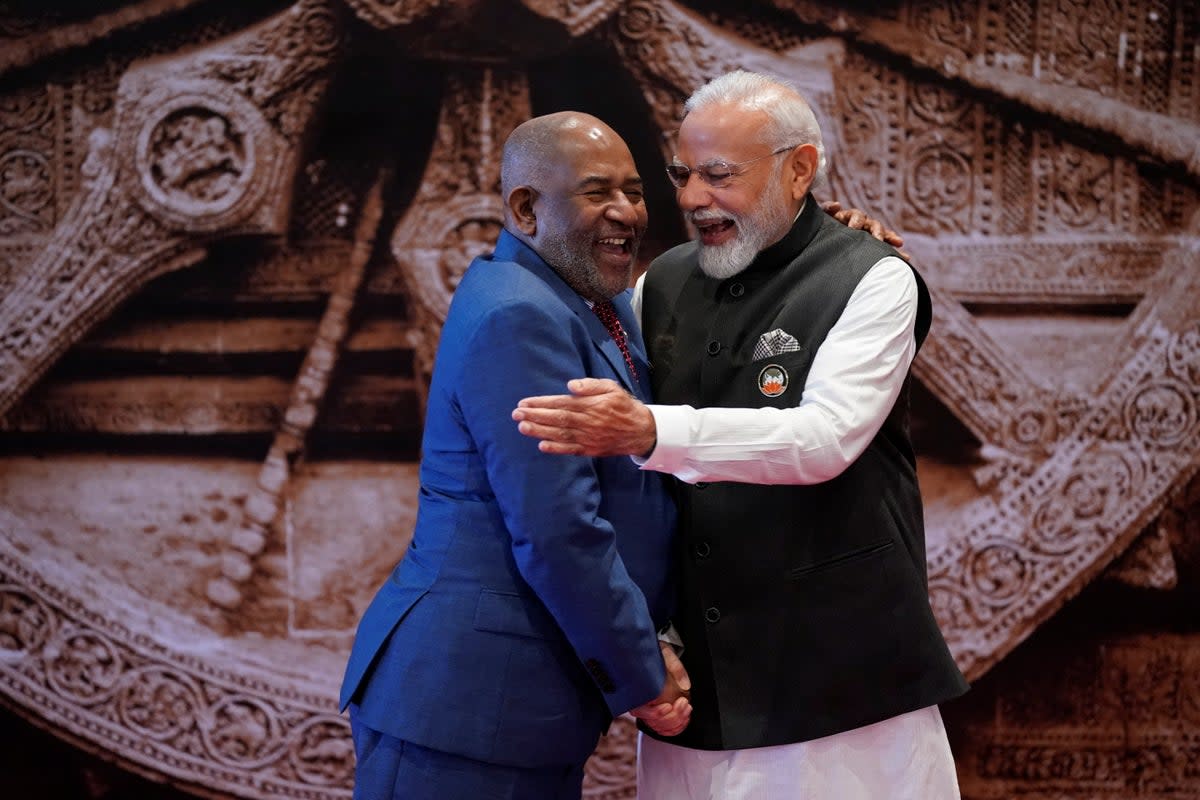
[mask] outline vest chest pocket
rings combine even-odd
[[[778,354],[751,361],[735,369],[726,393],[731,402],[725,404],[731,407],[771,407],[782,408],[793,407],[799,404],[812,359],[806,348],[800,350]]]
[[[891,549],[896,545],[893,539],[886,539],[850,551],[816,563],[791,569],[786,572],[785,577],[789,580],[796,580],[815,573],[868,558]]]

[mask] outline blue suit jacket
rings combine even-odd
[[[537,767],[584,762],[613,716],[657,697],[666,678],[654,631],[671,613],[672,587],[669,577],[675,511],[658,474],[638,470],[628,457],[596,459],[541,454],[536,441],[519,433],[510,413],[523,396],[564,393],[567,380],[583,375],[616,379],[640,399],[648,399],[648,364],[626,294],[615,299],[641,379],[634,386],[618,347],[588,305],[532,250],[504,231],[492,256],[475,259],[457,289],[440,340],[425,422],[418,517],[410,549],[363,614],[342,686],[341,707],[357,702],[359,719],[369,727],[424,746],[494,763]]]

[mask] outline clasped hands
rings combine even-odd
[[[540,440],[539,449],[544,453],[597,457],[623,455],[648,455],[656,443],[656,428],[654,418],[647,407],[627,392],[619,383],[610,379],[582,378],[568,381],[567,387],[572,394],[528,397],[520,400],[512,415],[521,433]]]
[[[670,643],[659,641],[667,672],[662,692],[657,698],[630,711],[633,716],[640,719],[659,734],[665,736],[675,736],[682,732],[688,725],[692,711],[689,694],[691,686],[686,670]]]

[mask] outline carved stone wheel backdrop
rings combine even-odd
[[[448,299],[470,257],[488,248],[499,227],[499,145],[516,123],[567,103],[605,112],[629,137],[649,182],[659,173],[686,94],[709,77],[740,65],[793,79],[814,103],[831,147],[830,196],[872,211],[900,230],[934,292],[935,328],[916,365],[915,421],[928,514],[931,600],[962,668],[977,679],[1127,551],[1169,576],[1174,566],[1156,521],[1200,466],[1200,227],[1196,190],[1200,158],[1196,13],[1185,3],[1147,1],[1112,7],[1061,0],[976,4],[901,2],[861,17],[834,4],[779,0],[733,14],[717,4],[645,0],[507,4],[312,0],[194,30],[164,4],[143,52],[113,35],[134,22],[110,16],[76,30],[89,45],[46,80],[35,68],[63,57],[51,35],[0,64],[16,75],[0,106],[0,433],[0,523],[0,684],[6,705],[76,743],[201,794],[312,798],[348,797],[354,754],[334,700],[355,620],[412,532],[422,396]],[[359,121],[398,137],[381,149],[338,147],[338,71],[375,49],[405,54],[389,65],[413,105]],[[632,725],[620,719],[588,767],[589,798],[632,797]],[[665,188],[653,188],[652,250],[686,235]],[[372,437],[404,442],[408,458],[368,459]],[[510,38],[494,42],[495,5],[520,21]],[[312,442],[355,441],[332,456],[306,458]],[[177,319],[153,302],[210,303]],[[246,435],[269,444],[250,455],[223,443]]]

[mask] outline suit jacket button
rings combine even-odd
[[[715,607],[709,607],[704,613],[704,617],[707,622],[711,624],[718,622],[721,616],[719,609]]]

